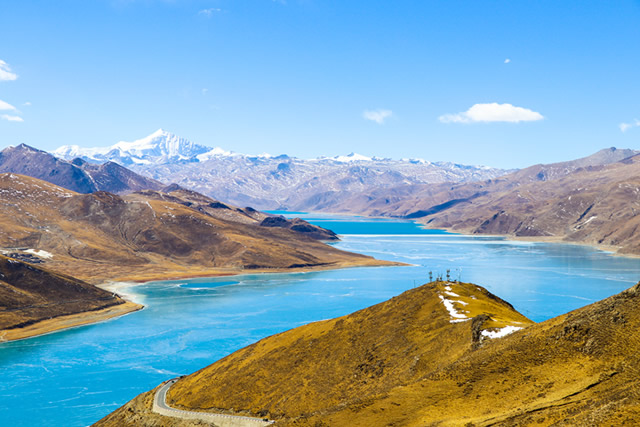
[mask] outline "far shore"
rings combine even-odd
[[[379,219],[407,221],[413,222],[422,228],[428,230],[443,230],[455,234],[460,234],[470,236],[499,237],[505,238],[512,241],[539,242],[546,243],[558,243],[570,245],[585,246],[609,253],[613,256],[618,256],[630,258],[640,258],[640,254],[618,252],[623,248],[620,246],[599,244],[564,240],[564,236],[518,236],[507,234],[473,234],[471,229],[455,230],[450,227],[443,227],[435,228],[431,227],[417,219],[409,219],[398,216],[382,216],[374,215],[370,216],[366,215],[351,213],[333,213],[310,211],[304,213],[314,215],[330,215],[350,217],[358,217],[370,219]]]
[[[448,227],[443,228],[427,228],[430,229],[435,229],[444,230],[451,233],[455,233],[470,236],[495,237],[501,237],[511,241],[515,241],[549,243],[556,243],[568,245],[583,246],[609,253],[610,255],[631,258],[640,258],[640,254],[619,252],[622,248],[621,246],[607,245],[582,242],[565,240],[564,236],[518,236],[507,234],[474,234],[469,231],[471,230],[454,230]],[[418,224],[425,225],[420,223]]]
[[[182,280],[213,277],[220,277],[253,274],[278,273],[294,273],[324,271],[348,268],[371,267],[408,266],[409,264],[400,262],[380,260],[373,258],[364,258],[360,262],[346,261],[342,261],[324,265],[290,268],[258,268],[254,269],[226,268],[204,269],[196,271],[185,271],[151,272],[140,274],[129,275],[122,277],[116,277],[109,280],[109,283],[118,283],[122,282],[135,283],[143,283],[159,281]],[[105,288],[106,284],[96,284],[100,287]]]

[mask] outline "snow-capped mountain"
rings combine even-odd
[[[197,144],[163,130],[159,130],[147,137],[131,142],[120,142],[110,147],[89,149],[72,146],[61,147],[53,153],[70,160],[76,157],[92,162],[112,161],[128,167],[136,172],[164,182],[174,182],[228,203],[262,209],[286,208],[292,210],[340,210],[340,203],[346,203],[346,196],[361,194],[365,197],[370,194],[388,189],[391,199],[399,187],[447,182],[464,182],[491,179],[504,174],[504,170],[480,166],[470,166],[441,162],[430,162],[420,159],[385,159],[353,153],[346,155],[305,160],[283,155],[248,155]]]
[[[362,161],[370,161],[374,160],[374,158],[365,156],[357,153],[353,152],[345,156],[337,156],[330,158],[333,160],[343,163],[348,163]]]
[[[76,145],[63,146],[52,152],[56,156],[69,159],[78,157],[91,162],[113,161],[128,166],[133,165],[158,164],[191,161],[198,161],[197,156],[215,152],[222,154],[231,154],[223,150],[199,145],[162,129],[161,128],[147,137],[130,142],[121,141],[109,147],[95,148],[82,148]]]

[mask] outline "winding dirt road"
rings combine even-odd
[[[179,378],[175,378],[165,382],[155,395],[153,405],[153,411],[161,415],[185,419],[199,420],[211,423],[219,427],[261,427],[273,424],[275,422],[264,419],[241,416],[237,416],[224,414],[220,414],[181,410],[172,408],[166,404],[166,395],[169,389]]]

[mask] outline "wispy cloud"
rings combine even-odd
[[[384,124],[385,120],[392,116],[393,114],[392,110],[380,109],[375,110],[366,110],[362,113],[362,117],[367,120],[373,121],[379,124]]]
[[[621,123],[620,122],[619,127],[622,132],[625,132],[631,128],[636,127],[640,127],[640,121],[639,119],[635,119],[635,120],[629,123]]]
[[[215,14],[218,13],[222,12],[222,9],[218,8],[207,8],[209,9],[204,9],[199,11],[198,14],[206,17],[210,17]]]
[[[17,109],[12,105],[4,101],[0,100],[0,111],[17,111]]]
[[[0,81],[12,81],[17,79],[18,75],[12,72],[11,68],[9,66],[5,61],[1,60],[0,61]]]
[[[0,115],[0,119],[8,121],[17,122],[22,122],[24,121],[21,116],[15,115],[21,113],[14,106],[4,101],[0,100],[0,111],[9,111],[13,114],[4,114]]]
[[[506,58],[504,61],[505,64],[507,64],[511,62],[511,59],[510,58]]]
[[[19,116],[15,115],[2,114],[4,115],[0,115],[0,117],[1,119],[13,122],[21,122],[25,121]]]
[[[471,107],[467,111],[455,114],[446,114],[439,117],[439,121],[446,123],[467,123],[490,122],[507,122],[516,123],[524,121],[537,121],[545,118],[539,113],[526,108],[518,107],[508,104],[488,103],[486,104],[476,104]]]

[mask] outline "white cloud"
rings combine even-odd
[[[379,109],[377,110],[365,110],[362,114],[363,119],[374,121],[379,124],[383,124],[387,118],[391,117],[393,114],[392,110]]]
[[[622,132],[625,132],[631,128],[636,127],[640,127],[640,120],[636,119],[630,123],[621,123],[620,122],[619,127]]]
[[[9,104],[4,101],[0,100],[0,111],[4,110],[5,111],[16,111],[17,109],[13,106]]]
[[[524,121],[537,121],[545,118],[539,113],[526,108],[518,107],[508,104],[488,103],[486,104],[476,104],[471,107],[467,111],[455,114],[446,114],[439,117],[439,121],[446,123],[466,123],[489,122],[507,122],[516,123]]]
[[[504,61],[505,64],[507,64],[511,62],[511,59],[510,58],[506,58]]]
[[[24,103],[23,102],[23,106],[30,106],[32,105],[31,102],[28,101]]]
[[[4,120],[15,122],[21,122],[25,121],[20,117],[15,115],[2,114],[4,115],[0,115],[0,118]]]
[[[17,79],[18,75],[12,72],[10,67],[9,66],[5,61],[1,60],[0,61],[0,81],[12,81]]]
[[[199,11],[198,14],[201,15],[208,17],[211,17],[213,14],[218,13],[222,11],[222,9],[218,8],[207,8],[209,9],[204,9]]]

